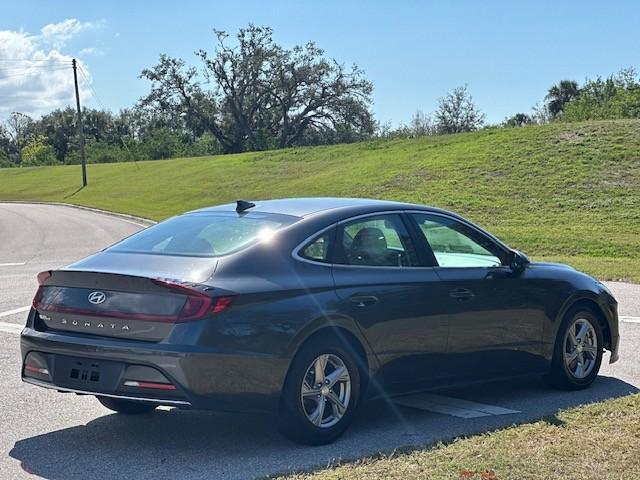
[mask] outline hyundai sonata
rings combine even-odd
[[[127,414],[143,414],[160,405],[226,411],[276,411],[281,431],[294,440],[314,444],[328,443],[344,433],[362,399],[528,374],[542,374],[557,388],[578,389],[590,386],[599,371],[604,349],[611,351],[610,362],[616,361],[619,341],[616,301],[602,283],[565,265],[533,262],[474,224],[450,212],[418,205],[374,200],[334,198],[305,198],[228,204],[186,213],[145,229],[88,258],[58,270],[42,272],[38,277],[40,285],[21,338],[24,382],[60,391],[94,395],[108,409]]]

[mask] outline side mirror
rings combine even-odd
[[[519,272],[523,271],[530,262],[529,258],[523,253],[517,250],[513,250],[511,259],[510,264],[510,268],[515,272]]]

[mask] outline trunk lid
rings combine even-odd
[[[216,301],[220,299],[218,290],[195,281],[210,278],[215,267],[216,259],[196,259],[186,258],[179,262],[173,257],[163,257],[150,264],[139,261],[148,255],[109,255],[99,254],[60,270],[45,272],[38,277],[41,283],[33,303],[36,314],[35,328],[41,330],[51,330],[156,342],[165,339],[171,332],[176,324],[200,319],[210,313],[215,313]],[[117,258],[117,262],[109,261],[107,257]]]
[[[196,257],[117,252],[108,250],[90,256],[63,269],[65,270],[112,273],[129,276],[153,278],[167,278],[196,283],[202,283],[212,276],[218,263],[218,259],[213,257]]]

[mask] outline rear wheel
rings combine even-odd
[[[345,348],[338,345],[327,345],[323,342],[313,342],[304,346],[294,360],[283,389],[279,419],[279,428],[284,435],[296,442],[313,445],[327,444],[338,438],[347,428],[351,422],[360,396],[360,375],[354,356]]]
[[[576,390],[585,388],[591,385],[598,374],[601,364],[603,352],[603,332],[597,317],[591,310],[582,308],[573,310],[566,316],[559,329],[556,340],[551,370],[548,376],[549,382],[554,386],[561,389]]]
[[[109,397],[97,396],[98,401],[105,407],[111,410],[119,413],[131,415],[142,414],[150,412],[156,408],[155,404],[147,402],[128,400]]]

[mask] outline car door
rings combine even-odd
[[[543,349],[543,330],[546,317],[544,307],[545,289],[525,275],[510,268],[511,252],[475,226],[444,214],[415,212],[408,215],[415,223],[418,247],[431,251],[438,265],[435,270],[441,282],[443,296],[438,299],[448,313],[449,325],[447,368],[452,377],[464,379],[539,371],[544,368]]]
[[[434,291],[439,288],[439,278],[433,269],[422,266],[415,251],[414,242],[409,235],[405,219],[398,213],[376,213],[338,223],[332,269],[341,312],[356,320],[381,365],[381,378],[388,388],[409,388],[413,384],[440,377],[441,371],[438,366],[446,352],[446,343],[448,331],[448,317],[441,313],[433,297]]]

